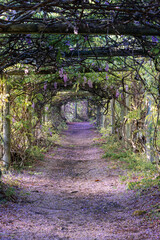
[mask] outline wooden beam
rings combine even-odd
[[[76,28],[75,29],[72,25],[68,25],[67,23],[54,22],[54,20],[53,19],[53,24],[47,25],[41,23],[39,24],[17,24],[7,25],[1,24],[0,27],[0,33],[5,34],[38,34],[42,33],[51,34],[81,34],[88,35],[90,34],[95,35],[121,35],[142,36],[160,36],[160,32],[158,29],[152,28],[145,26],[129,24],[123,25],[118,25],[114,24],[114,27],[105,20],[86,21],[79,24],[80,25]]]
[[[4,71],[5,75],[12,76],[31,75],[29,74],[42,75],[49,75],[54,74],[59,70],[47,69],[46,70],[42,70],[36,71],[35,72],[31,71],[27,72],[27,75],[25,72],[25,70],[16,70]],[[101,69],[97,67],[87,68],[86,66],[86,69],[81,68],[77,69],[76,68],[76,72],[83,73],[100,72],[100,73],[104,72],[105,74],[106,70],[105,69]],[[129,69],[124,68],[118,69],[109,69],[113,72],[119,72],[134,71]]]
[[[79,57],[83,58],[94,57],[105,57],[124,56],[147,56],[147,53],[142,49],[134,49],[130,48],[126,49],[118,49],[109,47],[107,48],[94,48],[91,50],[73,50],[68,53],[64,53],[65,57]]]

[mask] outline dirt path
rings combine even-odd
[[[137,196],[133,191],[127,191],[126,186],[120,183],[119,176],[121,174],[120,170],[111,170],[107,161],[101,157],[103,153],[101,149],[94,145],[94,138],[98,136],[93,126],[88,123],[72,123],[64,134],[61,145],[52,150],[46,154],[45,161],[41,163],[33,170],[9,177],[16,183],[18,187],[22,189],[21,194],[25,196],[17,203],[8,203],[0,205],[0,239],[7,240],[13,239],[22,240],[34,239],[73,240],[112,240],[116,239],[121,240],[151,240],[159,239],[158,228],[157,223],[144,220],[144,216],[133,216],[133,213],[140,204],[142,208],[147,200],[142,197]]]

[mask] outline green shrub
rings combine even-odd
[[[26,154],[28,155],[28,159],[37,160],[43,160],[44,158],[44,153],[43,155],[44,149],[45,148],[41,148],[37,146],[34,146],[30,147],[30,148],[26,150]]]
[[[149,161],[144,153],[134,153],[131,149],[127,149],[123,147],[121,142],[120,142],[116,136],[107,136],[106,138],[106,142],[103,146],[105,153],[102,158],[108,158],[108,160],[110,160],[115,163],[116,162],[117,167],[125,169],[128,169],[127,174],[126,176],[121,176],[121,179],[127,183],[129,189],[145,188],[151,186],[156,186],[160,187],[160,182],[158,177],[158,173],[156,165]]]

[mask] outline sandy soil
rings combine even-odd
[[[144,195],[139,196],[133,191],[126,190],[126,186],[120,182],[119,175],[124,173],[121,170],[109,168],[109,162],[102,158],[103,152],[99,147],[94,144],[94,139],[98,134],[90,123],[70,123],[67,131],[64,130],[61,144],[48,152],[45,157],[45,161],[39,163],[34,169],[18,174],[11,174],[7,177],[17,185],[17,189],[19,189],[20,197],[17,203],[11,202],[0,204],[0,239],[7,240],[13,239],[22,240],[34,239],[75,240],[153,240],[160,239],[159,233],[160,229],[157,219],[147,219],[146,215],[134,216],[133,213],[136,209],[146,209],[151,204],[157,203],[158,196]]]

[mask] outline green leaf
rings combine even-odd
[[[160,51],[160,49],[158,48],[154,48],[152,51],[153,54],[158,54]]]
[[[56,57],[56,61],[59,62],[62,55],[61,54],[60,50],[59,50]]]
[[[37,94],[37,99],[41,101],[43,100],[43,95],[40,93]]]
[[[6,115],[5,118],[10,119],[11,119],[11,115]]]

